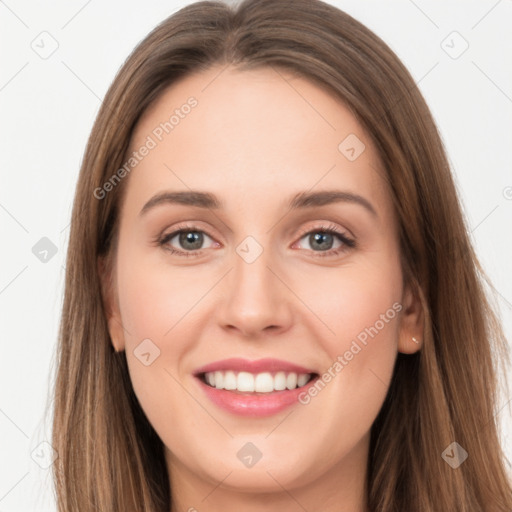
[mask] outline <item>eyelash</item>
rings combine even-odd
[[[322,232],[322,233],[335,235],[343,244],[342,248],[334,249],[327,251],[310,251],[315,253],[315,257],[332,257],[337,256],[344,252],[357,247],[356,241],[348,237],[333,224],[323,225],[313,229],[302,231],[299,237],[299,240],[308,234]],[[166,244],[177,235],[183,232],[198,232],[203,233],[213,239],[205,230],[198,229],[194,226],[184,225],[179,225],[173,232],[157,237],[155,241],[156,244],[174,255],[188,257],[195,256],[201,253],[201,250],[197,251],[183,251],[177,250]]]

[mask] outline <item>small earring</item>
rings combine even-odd
[[[412,341],[417,344],[420,342],[414,337],[412,337]]]

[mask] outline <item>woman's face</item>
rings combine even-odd
[[[378,155],[371,141],[351,112],[328,93],[308,81],[268,68],[241,72],[217,67],[186,78],[169,88],[138,122],[129,153],[137,151],[122,206],[109,330],[116,350],[125,349],[132,383],[143,410],[165,445],[172,485],[193,485],[197,495],[210,493],[222,481],[208,501],[230,490],[266,492],[300,491],[307,501],[307,489],[332,486],[341,480],[359,485],[366,466],[370,428],[386,396],[398,350],[411,353],[419,349],[419,310],[417,301],[402,285],[397,221]]]

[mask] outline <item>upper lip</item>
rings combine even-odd
[[[280,371],[289,372],[294,372],[300,374],[308,374],[315,373],[314,370],[308,369],[302,366],[282,360],[271,358],[267,358],[255,360],[251,360],[240,358],[231,358],[213,362],[200,367],[193,374],[198,375],[209,372],[230,370],[237,371],[243,371],[256,374],[266,372],[276,372]]]

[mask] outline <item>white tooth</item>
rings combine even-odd
[[[295,373],[289,373],[286,380],[286,385],[289,390],[295,389],[297,386],[297,374]]]
[[[251,373],[245,372],[239,372],[237,378],[237,390],[244,392],[254,392],[254,377]]]
[[[277,372],[274,378],[274,389],[279,391],[280,390],[285,390],[286,388],[286,375],[285,373],[281,371],[282,372]]]
[[[261,373],[256,375],[254,387],[256,392],[272,392],[274,389],[274,380],[271,374],[267,372],[265,373]]]
[[[223,389],[224,385],[224,377],[223,372],[219,371],[215,371],[215,387],[218,389]]]
[[[237,378],[234,372],[232,371],[227,371],[224,375],[224,389],[229,390],[233,390],[237,388]]]
[[[206,380],[210,386],[215,386],[215,377],[214,372],[209,372],[205,374]]]
[[[297,383],[298,387],[304,386],[308,381],[309,379],[309,374],[301,374],[298,376]]]
[[[238,376],[233,370],[227,371],[218,371],[205,373],[204,379],[209,385],[218,389],[235,390],[243,392],[252,392],[269,393],[273,391],[279,391],[287,389],[292,390],[305,385],[310,379],[310,374],[299,374],[292,372],[287,374],[282,371],[277,372],[274,376],[269,372],[265,372],[255,375],[248,372],[239,372]]]

